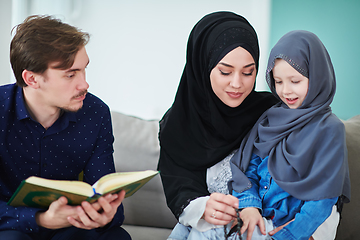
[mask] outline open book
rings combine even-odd
[[[129,197],[133,194],[152,178],[160,172],[147,169],[146,171],[112,173],[102,177],[92,186],[85,182],[79,181],[55,180],[51,180],[34,176],[28,178],[21,183],[7,204],[15,207],[20,206],[26,206],[40,208],[46,208],[54,201],[64,195],[68,200],[68,205],[78,205],[83,201],[94,202],[102,195],[109,193],[117,193],[123,190],[127,191],[125,197]]]

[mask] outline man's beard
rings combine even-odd
[[[71,112],[75,113],[79,111],[81,108],[82,110],[82,106],[77,109],[73,109],[69,107],[59,107],[59,109],[63,112]]]
[[[72,112],[76,113],[77,112],[82,108],[83,104],[77,109],[72,109],[71,107],[67,106],[63,107],[59,107],[60,110],[64,112]],[[73,99],[78,98],[76,97],[82,96],[86,94],[87,94],[87,92],[89,91],[85,90],[83,91],[79,94],[73,97]]]

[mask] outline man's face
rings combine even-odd
[[[47,107],[54,108],[62,109],[68,111],[76,112],[82,107],[89,85],[86,81],[85,69],[89,63],[89,59],[84,46],[78,52],[75,57],[74,63],[69,69],[63,70],[53,68],[57,63],[50,64],[48,69],[44,73],[40,79],[40,92],[42,99]]]

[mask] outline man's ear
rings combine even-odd
[[[36,89],[40,86],[39,85],[36,78],[38,75],[31,71],[29,71],[25,69],[22,73],[22,77],[24,81],[27,85],[28,86],[32,88]]]

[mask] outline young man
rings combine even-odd
[[[92,184],[102,176],[115,171],[113,160],[113,137],[109,107],[97,97],[87,92],[89,86],[85,77],[85,69],[90,62],[85,47],[90,36],[74,27],[48,16],[32,16],[16,27],[16,33],[12,40],[10,48],[10,60],[16,79],[16,84],[0,86],[0,239],[91,239],[130,239],[128,233],[120,227],[124,218],[122,202],[125,192],[102,197],[95,203],[82,202],[81,206],[67,206],[67,199],[62,197],[52,203],[48,209],[41,209],[8,206],[7,202],[23,180],[34,175],[50,179],[69,180],[77,180],[80,172],[84,172],[84,181]]]

